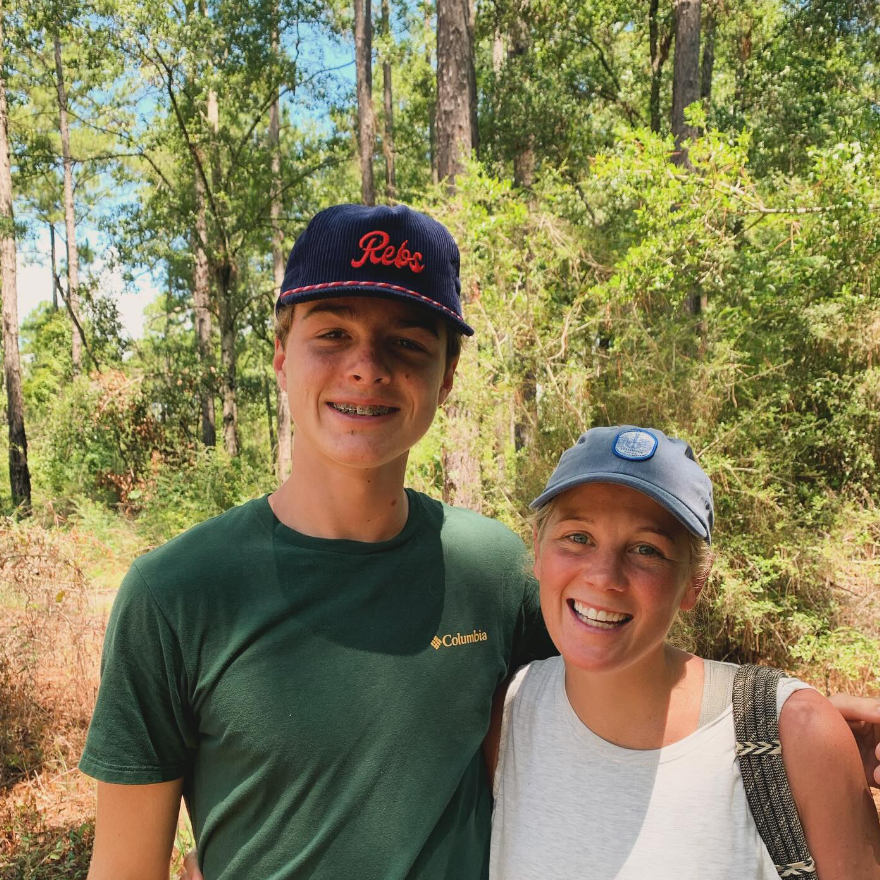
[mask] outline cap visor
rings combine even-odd
[[[280,306],[337,297],[366,295],[412,302],[428,309],[443,318],[466,336],[474,336],[474,330],[453,311],[423,295],[405,288],[390,284],[354,281],[350,282],[329,282],[283,293],[276,302],[276,312]]]
[[[669,493],[653,484],[625,474],[609,473],[601,473],[584,477],[572,478],[544,492],[529,505],[531,509],[538,509],[563,492],[583,484],[592,483],[609,483],[623,485],[641,492],[654,500],[674,516],[693,534],[708,541],[710,537],[708,531],[698,518],[690,509]]]

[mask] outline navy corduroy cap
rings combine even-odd
[[[566,490],[587,483],[598,482],[624,485],[646,494],[670,512],[692,533],[710,543],[714,519],[712,482],[696,461],[691,447],[682,440],[669,437],[659,430],[626,425],[593,428],[582,434],[575,444],[563,453],[543,492],[530,505],[532,509],[538,509]]]
[[[460,254],[454,239],[445,227],[428,216],[402,205],[373,207],[347,204],[329,207],[315,215],[295,243],[289,257],[276,311],[283,305],[337,296],[368,295],[397,298],[423,305],[443,317],[463,334],[470,336],[475,331],[463,320],[460,293]]]

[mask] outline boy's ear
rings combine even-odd
[[[286,354],[283,346],[280,340],[276,336],[275,341],[275,352],[273,358],[273,367],[279,385],[283,391],[287,392],[287,382],[285,368]]]
[[[440,388],[438,400],[438,406],[443,404],[446,400],[451,392],[454,382],[454,376],[459,360],[458,356],[447,365],[443,379]]]

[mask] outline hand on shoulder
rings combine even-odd
[[[880,697],[871,697],[857,696],[844,693],[830,695],[830,701],[847,722],[860,750],[867,780],[869,785],[880,788]]]

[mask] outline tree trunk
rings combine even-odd
[[[31,488],[27,452],[18,334],[16,258],[11,172],[8,133],[8,113],[4,67],[2,10],[0,10],[0,280],[2,300],[2,337],[4,356],[4,375],[7,394],[7,413],[9,444],[9,468],[12,502],[26,514],[31,509]]]
[[[219,105],[217,93],[212,89],[208,91],[206,102],[206,117],[211,132],[210,155],[210,164],[211,186],[214,193],[218,191],[220,182],[221,172],[217,141],[219,133]]]
[[[441,458],[444,476],[443,499],[446,503],[480,512],[482,508],[482,497],[480,459],[476,451],[479,446],[479,433],[477,421],[466,407],[456,404],[447,404],[445,421],[447,427],[443,450]]]
[[[738,34],[738,43],[736,57],[734,94],[734,125],[739,127],[744,119],[748,101],[747,92],[748,65],[751,57],[752,49],[752,31],[749,27]]]
[[[714,4],[710,4],[707,9],[703,30],[702,45],[701,80],[700,95],[707,110],[711,103],[712,84],[715,56],[716,19],[716,9]]]
[[[433,100],[429,99],[428,116],[428,142],[432,184],[436,185],[439,180],[438,167],[438,157],[436,131],[436,90],[434,90]],[[424,31],[426,36],[431,28],[431,19],[429,5],[425,3],[424,12]],[[425,58],[427,70],[432,68],[432,58],[428,41],[426,37]]]
[[[355,32],[356,67],[356,81],[358,112],[358,137],[362,200],[364,205],[375,205],[375,188],[373,170],[373,152],[375,137],[375,125],[372,98],[372,33],[371,0],[355,0],[354,20]]]
[[[50,261],[51,277],[52,299],[52,307],[53,311],[58,311],[58,300],[57,287],[55,282],[56,274],[56,255],[55,234],[54,225],[49,222],[50,242]]]
[[[535,157],[534,144],[534,137],[530,132],[526,132],[518,146],[513,158],[514,182],[517,186],[528,189],[532,187],[534,180]],[[515,61],[525,58],[531,49],[531,34],[527,23],[529,19],[529,0],[521,0],[518,12],[511,27],[509,56]]]
[[[499,25],[496,24],[493,36],[492,61],[492,67],[493,73],[497,76],[503,68],[505,55],[503,35]]]
[[[214,351],[212,335],[211,286],[211,267],[208,253],[209,239],[206,184],[195,162],[193,166],[195,210],[195,228],[193,234],[194,267],[192,288],[193,298],[194,326],[201,375],[198,390],[200,403],[202,444],[206,447],[216,447],[216,419],[213,380]],[[206,157],[213,147],[219,127],[219,111],[216,94],[210,89],[206,103],[206,114],[211,135],[208,139],[201,139],[201,144],[195,150],[203,169],[207,169]],[[187,74],[194,87],[199,74],[198,68],[194,63]],[[198,7],[200,16],[207,17],[205,0],[200,0]],[[216,156],[212,153],[210,157],[212,166],[211,179],[213,188],[216,183],[213,171]],[[205,150],[205,140],[211,141]]]
[[[283,248],[283,234],[280,221],[282,210],[282,190],[280,144],[280,103],[277,97],[270,108],[269,133],[272,153],[271,161],[273,196],[270,209],[272,228],[272,244],[274,295],[273,299],[277,301],[283,280],[285,268]],[[276,407],[278,428],[277,455],[275,465],[276,475],[280,483],[290,475],[292,458],[291,435],[291,418],[287,393],[276,382]],[[277,32],[273,37],[273,43],[277,45]]]
[[[701,7],[700,0],[676,0],[674,10],[675,50],[673,73],[672,132],[675,138],[675,152],[671,160],[676,164],[688,168],[692,167],[683,143],[698,136],[699,130],[685,122],[684,110],[700,99],[700,29]],[[685,306],[691,314],[702,316],[698,322],[698,333],[701,338],[701,352],[706,333],[705,314],[707,303],[706,293],[696,289],[686,297]]]
[[[437,0],[437,89],[436,130],[439,178],[446,180],[450,191],[454,191],[456,177],[464,168],[474,146],[472,87],[475,81],[474,74],[473,34],[471,26],[471,10],[469,0]]]
[[[672,34],[669,30],[661,36],[660,32],[659,11],[659,0],[650,0],[649,15],[649,39],[651,62],[651,84],[649,105],[650,109],[650,124],[652,132],[659,133],[661,128],[661,110],[660,101],[663,67],[668,57]]]
[[[235,316],[232,306],[235,280],[233,268],[228,264],[218,267],[218,277],[221,347],[221,392],[223,411],[223,428],[224,446],[228,455],[235,457],[239,452],[237,425],[235,326]]]
[[[200,175],[195,173],[196,229],[194,238],[195,259],[193,283],[194,320],[198,353],[202,375],[199,391],[200,398],[202,443],[207,447],[214,447],[216,443],[216,428],[213,390],[209,378],[213,360],[212,331],[212,318],[210,308],[210,273],[206,246],[208,233],[207,228],[204,185]]]
[[[72,330],[72,345],[71,352],[74,372],[79,372],[82,360],[82,339],[77,324],[79,320],[78,275],[78,254],[75,227],[75,212],[72,176],[72,162],[70,149],[67,110],[67,96],[64,82],[60,38],[57,31],[54,36],[54,48],[58,105],[64,176],[64,192],[67,250],[68,276],[68,305],[74,318]]]
[[[686,140],[696,138],[700,132],[695,128],[685,122],[685,109],[700,98],[700,0],[676,0],[674,11],[675,41],[675,49],[673,73],[672,132],[675,139],[676,153],[672,160],[677,164],[687,166],[688,162],[687,151],[681,147]]]
[[[437,87],[436,130],[439,179],[445,181],[450,194],[455,191],[455,177],[463,171],[475,145],[472,106],[472,87],[474,72],[473,37],[470,0],[437,0]],[[479,511],[482,503],[477,419],[465,404],[453,402],[446,405],[446,433],[442,458],[444,473],[444,501]]]
[[[393,203],[396,197],[396,177],[394,147],[393,109],[392,67],[390,59],[386,56],[383,60],[384,129],[383,138],[383,150],[385,161],[386,198],[389,203]],[[382,0],[382,22],[383,36],[386,42],[386,51],[391,39],[391,33],[389,0]]]
[[[264,377],[263,382],[264,399],[266,409],[267,425],[269,437],[270,457],[270,462],[274,458],[277,448],[276,444],[275,429],[276,414],[273,410],[273,406],[269,380]],[[277,468],[278,461],[273,462]]]
[[[479,151],[478,102],[474,40],[476,17],[476,0],[468,0],[469,54],[470,58],[467,70],[468,75],[471,139],[471,148],[474,152]]]

